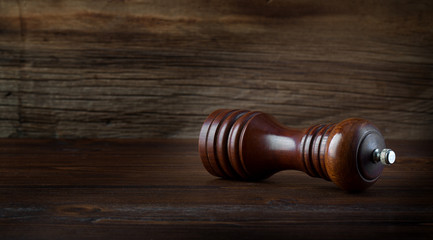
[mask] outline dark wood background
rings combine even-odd
[[[115,138],[119,137],[196,138],[203,120],[212,111],[218,108],[241,108],[265,111],[275,115],[282,123],[295,127],[304,127],[317,122],[339,121],[348,117],[362,117],[372,120],[383,132],[387,139],[433,139],[433,4],[432,0],[418,1],[346,1],[216,0],[211,1],[187,0],[108,1],[90,0],[68,1],[64,0],[16,1],[0,0],[0,137],[46,137],[50,138],[101,137]]]

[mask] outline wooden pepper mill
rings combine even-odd
[[[282,125],[274,118],[268,114],[256,111],[234,110],[227,110],[219,109],[210,114],[202,126],[199,138],[199,151],[202,162],[207,171],[213,175],[224,178],[246,180],[259,180],[269,177],[280,170],[293,169],[302,171],[313,177],[319,177],[333,182],[342,189],[349,191],[361,191],[372,185],[380,176],[384,166],[394,163],[396,156],[392,150],[386,149],[384,139],[378,129],[367,120],[354,118],[348,119],[336,124],[316,125],[301,130],[288,128]]]

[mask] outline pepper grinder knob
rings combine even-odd
[[[379,149],[375,149],[373,153],[373,161],[382,163],[384,165],[391,165],[395,162],[396,156],[395,152],[393,150],[384,148],[381,152]]]

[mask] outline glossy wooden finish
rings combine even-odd
[[[368,190],[357,194],[349,194],[318,178],[312,178],[300,171],[283,171],[266,180],[257,182],[231,181],[210,176],[201,164],[197,151],[197,140],[58,140],[0,139],[0,240],[37,240],[60,239],[64,240],[89,239],[186,239],[190,240],[217,239],[319,239],[329,240],[404,239],[430,240],[433,235],[433,154],[431,141],[390,141],[386,143],[400,155],[398,161],[391,168],[385,168],[379,182]]]
[[[376,149],[381,150],[385,148],[385,142],[380,132],[373,124],[366,120],[351,118],[336,124],[320,125],[315,125],[309,128],[297,130],[285,127],[270,115],[261,112],[240,110],[229,110],[219,109],[210,114],[203,124],[199,138],[199,150],[201,159],[208,172],[216,176],[227,178],[249,180],[258,180],[266,178],[281,170],[293,169],[303,171],[313,177],[319,177],[333,182],[342,189],[350,191],[360,191],[369,187],[379,178],[384,166],[379,162],[374,162],[372,153]]]

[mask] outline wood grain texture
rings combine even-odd
[[[276,116],[283,124],[297,128],[306,127],[317,122],[336,122],[349,117],[368,118],[382,130],[387,139],[433,139],[433,1],[351,1],[333,0],[329,1],[227,0],[200,1],[196,0],[92,1],[86,0],[62,1],[14,1],[0,0],[0,137],[40,137],[59,138],[96,137],[111,138],[124,137],[197,138],[201,124],[208,114],[218,108],[261,110]]]
[[[128,239],[292,239],[431,239],[433,235],[433,181],[433,154],[430,141],[390,141],[389,146],[396,150],[398,157],[396,164],[385,169],[381,178],[374,186],[360,194],[348,194],[325,180],[311,177],[299,171],[283,171],[262,182],[243,182],[218,179],[207,173],[200,161],[197,150],[197,140],[28,140],[0,139],[0,236],[5,239]]]

